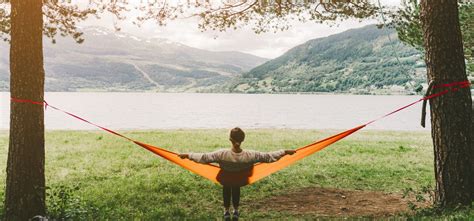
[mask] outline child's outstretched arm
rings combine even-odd
[[[218,150],[210,153],[189,153],[179,154],[179,157],[183,159],[189,159],[195,162],[204,164],[217,162],[219,161],[221,157],[223,152],[222,150]]]

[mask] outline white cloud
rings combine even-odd
[[[182,19],[170,22],[165,26],[159,26],[152,22],[148,22],[138,28],[129,21],[122,21],[118,23],[122,31],[145,37],[155,37],[166,38],[189,46],[208,50],[219,51],[239,51],[248,53],[263,57],[272,58],[279,56],[291,48],[312,39],[326,36],[344,31],[351,28],[356,28],[364,26],[368,24],[376,23],[375,20],[360,22],[352,20],[341,22],[336,26],[331,27],[327,25],[319,24],[312,22],[300,23],[302,22],[294,22],[288,30],[275,33],[271,33],[255,34],[250,27],[246,27],[236,30],[231,30],[224,32],[220,32],[210,31],[202,32],[197,28],[198,21],[194,18],[189,19]],[[103,16],[102,20],[91,19],[87,20],[83,25],[97,25],[112,28],[114,21],[111,16]],[[381,3],[386,6],[396,6],[400,5],[400,0],[381,0]]]

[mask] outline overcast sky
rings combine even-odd
[[[198,23],[196,19],[183,19],[170,22],[165,26],[159,26],[152,22],[148,22],[139,28],[132,24],[129,19],[118,23],[122,29],[121,31],[144,37],[157,37],[164,38],[193,47],[215,51],[240,51],[267,58],[274,58],[279,56],[291,48],[312,39],[326,36],[344,31],[348,29],[360,27],[378,22],[375,20],[371,20],[360,22],[352,20],[348,21],[338,22],[336,26],[331,27],[327,25],[310,22],[303,23],[299,22],[293,22],[291,28],[285,31],[274,32],[259,34],[255,34],[250,27],[246,27],[236,30],[231,30],[224,32],[214,32],[210,31],[202,32],[197,27]],[[102,20],[89,19],[80,26],[101,26],[109,28],[113,28],[114,21],[111,17],[103,16]],[[381,4],[385,6],[396,6],[400,5],[400,0],[381,0]]]

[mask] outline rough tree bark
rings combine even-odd
[[[6,220],[27,220],[36,215],[45,215],[45,192],[44,161],[45,157],[44,148],[44,110],[42,106],[25,103],[19,103],[11,102],[10,125],[10,138],[7,167],[7,175],[5,209]],[[43,101],[44,91],[44,75],[42,41],[42,29],[43,25],[42,8],[42,0],[11,0],[11,31],[10,64],[11,79],[10,86],[12,98],[27,99],[37,101]]]
[[[474,148],[472,144],[471,128],[472,112],[471,107],[472,103],[470,90],[466,88],[430,100],[431,112],[432,135],[434,147],[434,160],[436,182],[435,203],[442,207],[452,207],[459,204],[470,205],[474,198]],[[457,0],[421,0],[421,15],[428,80],[433,81],[437,84],[466,81],[467,79],[458,14]],[[433,91],[445,90],[444,88]]]

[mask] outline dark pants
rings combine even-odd
[[[232,197],[232,203],[234,208],[238,208],[240,200],[240,187],[223,186],[223,192],[224,206],[225,208],[229,208],[231,199]]]

